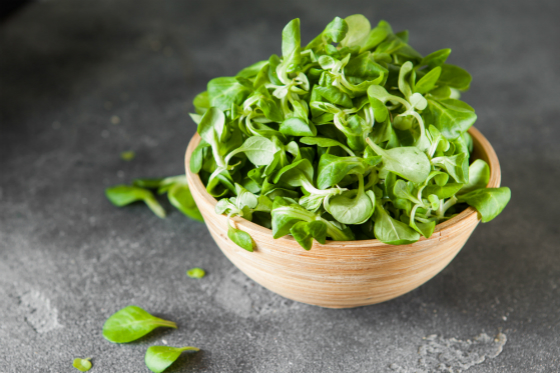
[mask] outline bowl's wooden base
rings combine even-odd
[[[313,258],[313,251],[329,251],[329,245],[315,245],[310,252],[305,252],[293,239],[283,238],[269,242],[257,242],[257,249],[251,253],[232,244],[226,233],[228,219],[224,217],[219,221],[211,220],[207,225],[212,236],[222,251],[231,262],[249,277],[266,288],[289,299],[304,303],[330,308],[351,308],[379,303],[395,298],[419,287],[446,267],[462,248],[479,222],[476,218],[469,222],[469,228],[451,237],[444,237],[434,242],[425,240],[422,245],[390,246],[391,252],[379,253],[379,247],[347,248],[351,251],[361,250],[360,255],[354,256],[349,253],[340,256],[330,255]],[[295,250],[301,250],[301,255],[283,252],[280,258],[276,247],[287,244],[295,246]]]

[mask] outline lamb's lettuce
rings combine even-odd
[[[411,244],[423,236],[429,238],[438,224],[454,216],[468,205],[476,208],[483,222],[491,220],[501,212],[511,198],[509,188],[488,188],[491,168],[482,160],[473,158],[473,141],[467,132],[477,119],[476,111],[459,97],[470,87],[472,76],[462,68],[448,63],[451,49],[441,49],[423,56],[409,45],[409,31],[394,32],[388,22],[382,21],[373,26],[362,14],[343,18],[335,17],[321,33],[306,45],[302,44],[299,19],[292,20],[283,29],[280,53],[241,70],[236,76],[215,78],[208,83],[207,90],[194,98],[195,114],[191,114],[201,139],[190,159],[190,171],[199,174],[209,194],[218,199],[215,211],[228,216],[228,238],[248,252],[258,248],[249,234],[241,229],[232,217],[240,217],[272,229],[274,239],[290,235],[307,251],[315,241],[322,244],[328,239],[342,241],[358,238],[376,238],[388,244]],[[112,203],[120,206],[139,200],[146,202],[160,217],[165,214],[150,190],[168,194],[170,202],[190,217],[202,220],[183,177],[136,181],[133,186],[120,186],[106,190]]]

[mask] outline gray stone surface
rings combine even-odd
[[[560,165],[560,96],[559,1],[301,1],[86,1],[54,0],[34,3],[0,24],[0,372],[74,372],[70,362],[76,357],[93,357],[93,372],[147,372],[142,358],[148,345],[197,345],[203,352],[184,356],[168,372],[434,372],[438,371],[499,372],[560,372],[560,231],[558,227]],[[308,40],[336,15],[343,16],[360,12],[376,21],[382,17],[399,29],[410,28],[412,44],[423,54],[445,47],[454,49],[449,61],[463,66],[473,73],[474,83],[464,99],[478,110],[478,127],[494,145],[502,163],[503,184],[512,188],[513,199],[503,214],[492,222],[479,226],[463,250],[443,272],[417,290],[384,304],[345,310],[332,310],[291,302],[263,289],[233,267],[215,245],[204,226],[173,212],[163,221],[140,204],[118,210],[105,200],[103,188],[138,177],[182,174],[184,148],[196,128],[187,115],[193,98],[211,77],[230,75],[246,65],[279,52],[281,27],[292,18],[301,17],[303,39]],[[101,337],[102,322],[117,309],[134,303],[161,317],[177,321],[179,330],[158,330],[134,344],[113,345]],[[195,265],[207,269],[207,278],[192,280],[184,272]],[[120,160],[119,153],[131,149],[138,155],[131,163]]]

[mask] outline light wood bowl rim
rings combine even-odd
[[[474,149],[473,153],[476,158],[482,158],[488,162],[490,169],[490,179],[487,187],[492,188],[496,188],[500,186],[501,178],[501,172],[498,158],[493,148],[490,143],[479,130],[472,126],[468,131],[473,140]],[[185,165],[188,183],[191,189],[196,189],[197,193],[192,193],[196,203],[202,203],[211,206],[213,210],[218,201],[208,193],[198,174],[191,172],[189,164],[191,155],[201,139],[197,132],[191,139],[187,148],[185,156]],[[405,246],[412,246],[416,245],[425,247],[426,241],[437,241],[442,237],[452,232],[456,226],[459,226],[461,222],[477,214],[477,211],[473,207],[468,207],[456,216],[442,223],[436,225],[433,235],[429,238],[421,237],[419,241]],[[368,240],[340,241],[327,240],[324,246],[314,241],[312,251],[322,250],[321,248],[329,249],[340,248],[366,248],[394,246],[386,244],[376,239]],[[272,239],[272,230],[259,225],[239,217],[232,218],[238,227],[251,235],[255,240],[254,233],[258,236],[265,235]],[[286,236],[275,240],[281,245],[283,240],[295,241],[291,236]],[[202,196],[203,200],[197,200],[196,195]],[[288,247],[283,247],[284,251]],[[216,219],[220,215],[216,215]]]

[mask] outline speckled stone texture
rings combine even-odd
[[[257,372],[324,373],[465,371],[472,373],[560,372],[560,231],[558,227],[560,164],[560,67],[560,1],[328,1],[324,0],[242,1],[52,0],[33,3],[0,23],[0,373],[71,372],[74,357],[92,357],[93,372],[147,372],[143,359],[146,347],[156,344],[200,346],[201,353],[185,354],[168,372]],[[444,271],[417,290],[384,304],[345,310],[324,309],[285,300],[249,280],[222,255],[203,224],[191,221],[173,210],[165,221],[156,217],[142,204],[117,210],[104,198],[103,188],[140,177],[182,174],[184,150],[196,127],[188,116],[193,98],[212,77],[232,75],[246,65],[280,52],[280,29],[292,18],[301,17],[303,41],[311,40],[334,16],[343,16],[361,12],[374,22],[386,18],[397,30],[409,28],[413,45],[423,54],[447,47],[454,49],[449,62],[463,66],[474,75],[473,87],[463,98],[478,111],[477,126],[493,144],[501,160],[504,184],[512,189],[513,199],[502,215],[490,223],[479,226],[466,246]],[[107,316],[130,303],[140,306],[157,316],[178,322],[178,330],[158,330],[135,343],[115,345],[104,340],[100,331]],[[184,271],[198,265],[209,273],[201,280],[189,279]],[[120,159],[121,151],[135,150],[137,157],[129,163]]]

